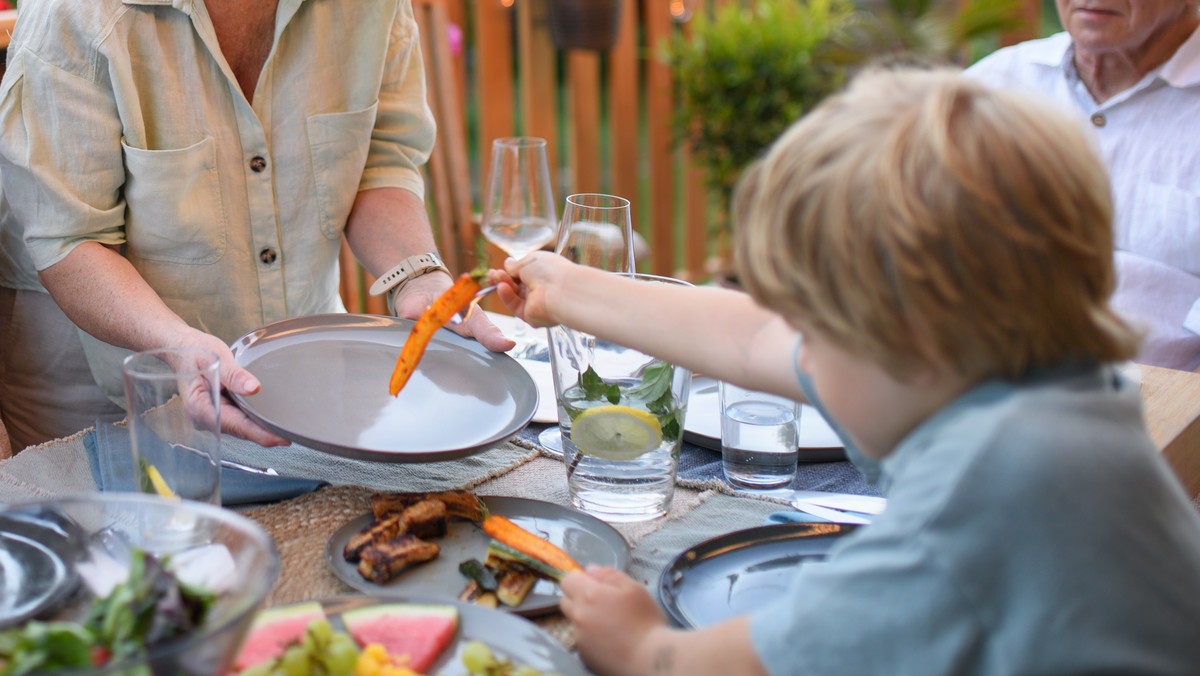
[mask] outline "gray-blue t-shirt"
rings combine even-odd
[[[752,636],[757,653],[771,674],[872,674],[933,676],[939,674],[1200,674],[1200,516],[1144,430],[1138,386],[1108,366],[1097,368],[1064,367],[1039,373],[1019,383],[991,381],[971,389],[919,425],[880,463],[849,450],[868,475],[877,474],[889,505],[871,524],[842,539],[826,561],[802,565],[787,596],[752,615]],[[811,382],[802,384],[815,402]]]

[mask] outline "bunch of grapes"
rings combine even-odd
[[[238,676],[353,676],[359,654],[358,646],[348,634],[334,631],[328,619],[316,619],[308,625],[303,640],[287,647],[282,655],[242,671]]]
[[[555,674],[544,674],[531,666],[514,664],[511,660],[497,658],[492,652],[489,646],[481,641],[470,641],[463,646],[462,655],[463,664],[472,675],[485,676],[559,676]]]

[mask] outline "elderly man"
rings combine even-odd
[[[426,102],[418,35],[409,0],[89,0],[32,0],[22,4],[0,93],[0,288],[0,399],[15,448],[80,429],[98,418],[120,417],[120,360],[130,351],[173,345],[204,347],[220,354],[222,387],[249,395],[260,385],[235,363],[226,344],[252,328],[292,316],[339,311],[337,260],[343,233],[362,264],[377,277],[401,266],[391,298],[399,315],[415,316],[452,281],[441,266],[422,202],[423,185],[419,170],[434,142],[434,124]],[[221,420],[226,431],[265,444],[286,443],[226,405]],[[460,329],[494,350],[513,346],[480,312]]]
[[[1138,361],[1183,370],[1200,370],[1200,134],[1196,133],[1200,112],[1200,0],[1055,0],[1065,32],[1000,50],[971,67],[967,73],[995,85],[1032,90],[1054,98],[1092,128],[1111,174],[1117,211],[1115,224],[1117,285],[1112,305],[1120,313],[1148,331]]]

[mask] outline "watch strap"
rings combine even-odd
[[[407,257],[374,281],[369,291],[370,295],[377,296],[390,291],[396,291],[407,282],[430,272],[441,270],[449,274],[449,270],[436,252],[428,252]]]

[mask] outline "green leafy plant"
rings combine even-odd
[[[690,37],[678,32],[665,45],[665,60],[676,76],[678,104],[674,122],[679,135],[676,141],[688,144],[698,161],[708,170],[707,180],[723,214],[741,171],[773,142],[791,123],[843,83],[845,67],[826,55],[843,25],[853,16],[854,6],[849,0],[756,0],[749,5],[727,4],[710,17],[699,12],[692,22]]]

